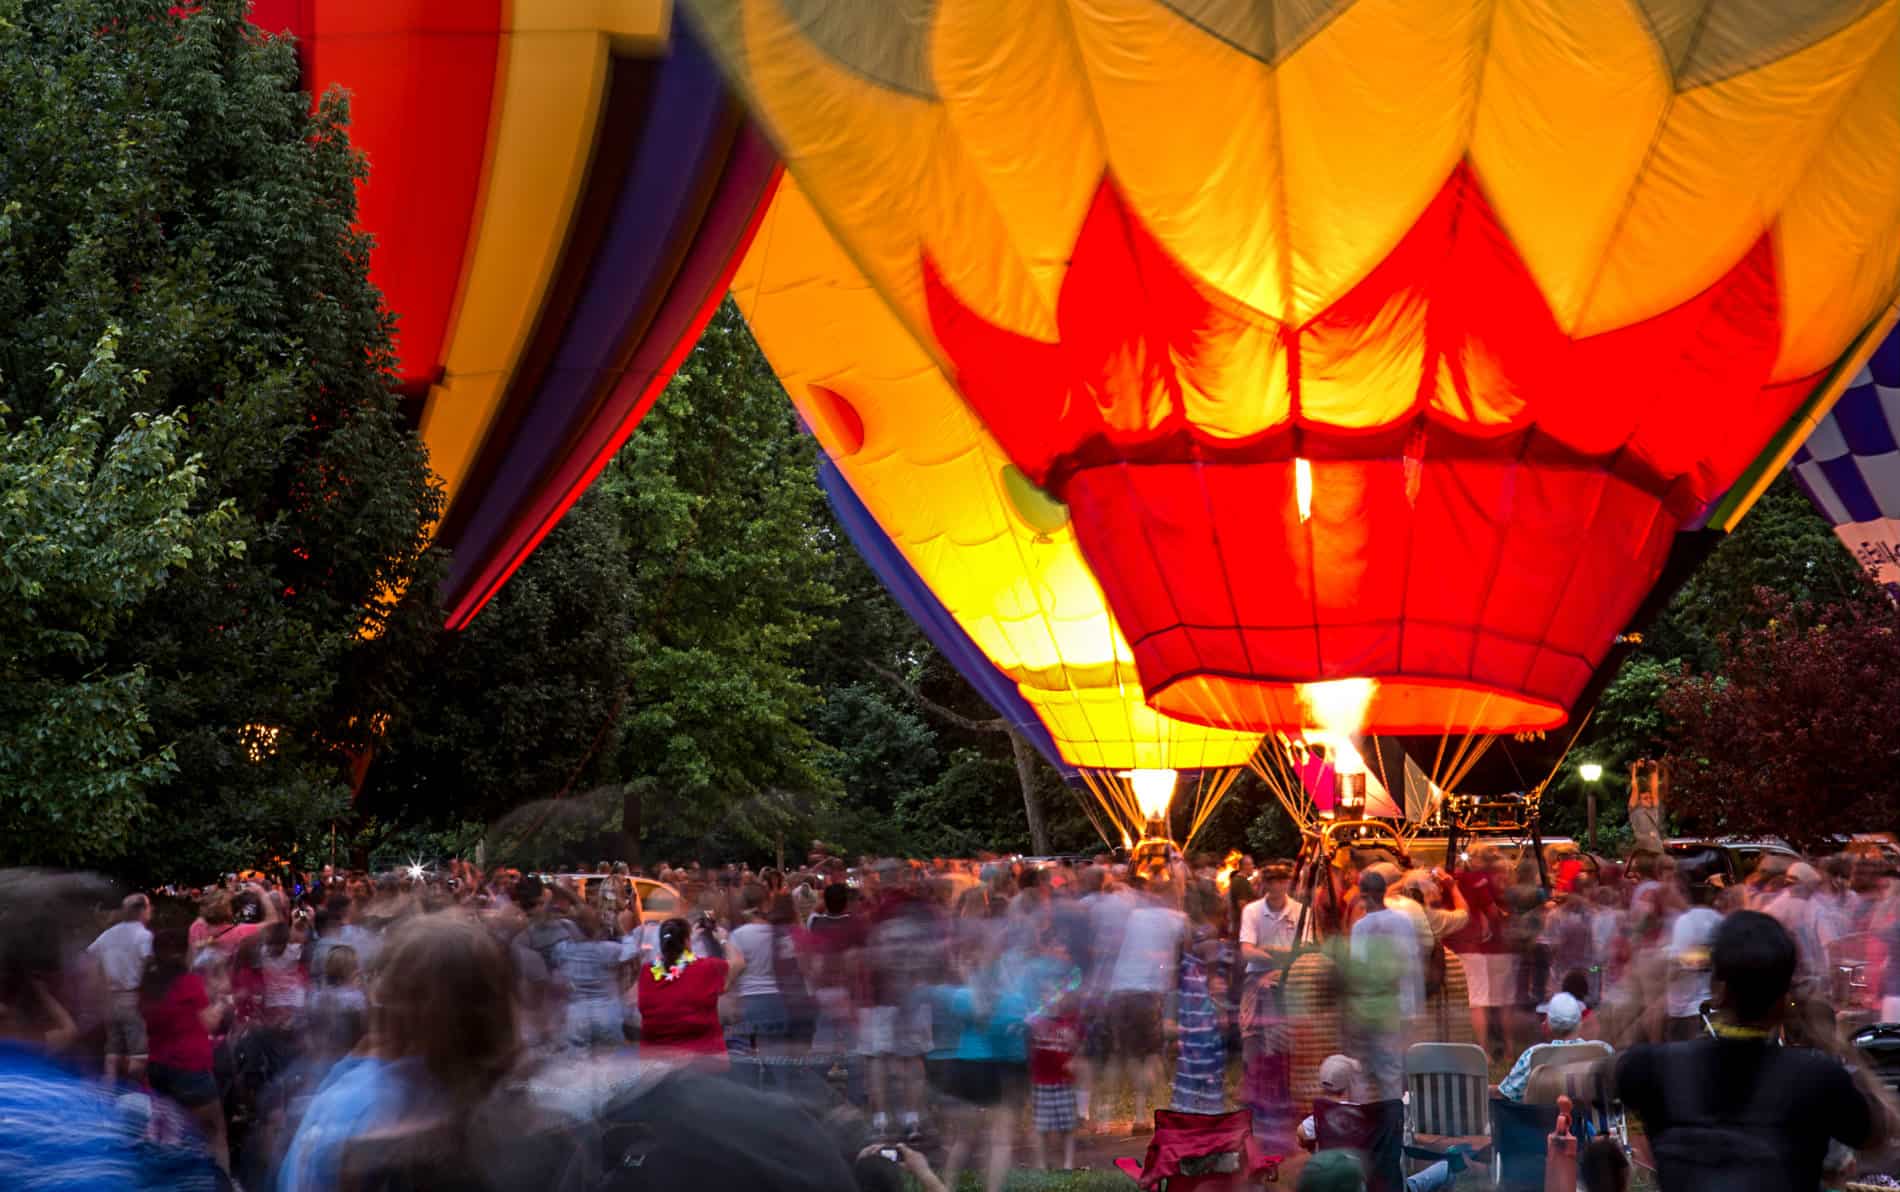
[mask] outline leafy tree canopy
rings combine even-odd
[[[425,533],[440,506],[418,441],[404,426],[390,388],[390,324],[366,275],[368,241],[351,230],[361,163],[348,146],[346,104],[332,95],[314,111],[298,87],[292,47],[263,41],[244,22],[245,0],[0,0],[0,405],[7,407],[3,499],[37,548],[8,541],[9,640],[29,626],[41,645],[10,656],[8,683],[46,709],[30,733],[9,722],[0,762],[10,808],[0,846],[9,860],[105,863],[135,873],[207,872],[250,860],[320,826],[344,808],[349,753],[370,744],[437,621],[425,598],[436,576]],[[49,631],[83,635],[83,648],[45,650]]]

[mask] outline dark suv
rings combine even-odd
[[[1712,840],[1678,838],[1667,841],[1664,846],[1666,854],[1675,860],[1679,877],[1690,886],[1705,886],[1711,877],[1721,876],[1725,885],[1734,885],[1744,880],[1769,855],[1784,856],[1791,862],[1801,860],[1800,854],[1784,842],[1776,839],[1737,839],[1727,838]]]

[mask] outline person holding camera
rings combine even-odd
[[[667,919],[659,929],[659,952],[651,964],[643,965],[636,975],[637,1001],[641,1019],[641,1046],[643,1053],[706,1059],[723,1066],[727,1060],[727,1049],[718,1006],[719,1000],[745,969],[745,955],[737,949],[724,949],[710,931],[694,932],[685,918]]]
[[[888,1143],[874,1142],[861,1150],[853,1166],[856,1188],[861,1192],[897,1192],[906,1186],[902,1175],[907,1172],[924,1192],[948,1192],[945,1184],[932,1168],[924,1155],[903,1143]]]

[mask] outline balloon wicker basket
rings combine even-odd
[[[1291,1056],[1288,1079],[1292,1103],[1296,1106],[1310,1106],[1318,1093],[1318,1069],[1325,1059],[1341,1050],[1340,1010],[1342,1002],[1338,968],[1330,958],[1316,951],[1297,958],[1287,974],[1286,1010],[1291,1033]]]

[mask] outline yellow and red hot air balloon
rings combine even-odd
[[[1563,722],[1687,530],[1730,525],[1829,395],[1818,382],[1900,287],[1900,0],[1801,6],[1672,0],[1606,6],[1565,0],[1352,0],[1285,7],[1237,0],[961,0],[842,6],[811,0],[697,0],[692,9],[812,206],[877,298],[981,424],[988,472],[1006,465],[1068,515],[1066,530],[1128,648],[1146,703],[1164,715],[1252,733],[1313,722],[1318,684],[1366,683],[1363,729],[1375,733],[1538,730]],[[855,364],[811,378],[852,403],[867,436],[906,407],[881,367],[893,329],[862,341]],[[873,510],[893,534],[937,494],[922,486]],[[784,338],[832,334],[817,304],[779,314]],[[964,582],[1002,602],[1014,585],[1006,567]]]
[[[400,379],[449,500],[438,538],[454,552],[445,597],[453,627],[466,623],[540,541],[632,431],[720,301],[776,174],[776,159],[748,123],[711,57],[657,0],[254,0],[251,19],[262,31],[296,36],[306,87],[316,95],[336,86],[350,94],[351,138],[370,168],[359,198],[359,225],[375,236],[370,273],[396,316]]]

